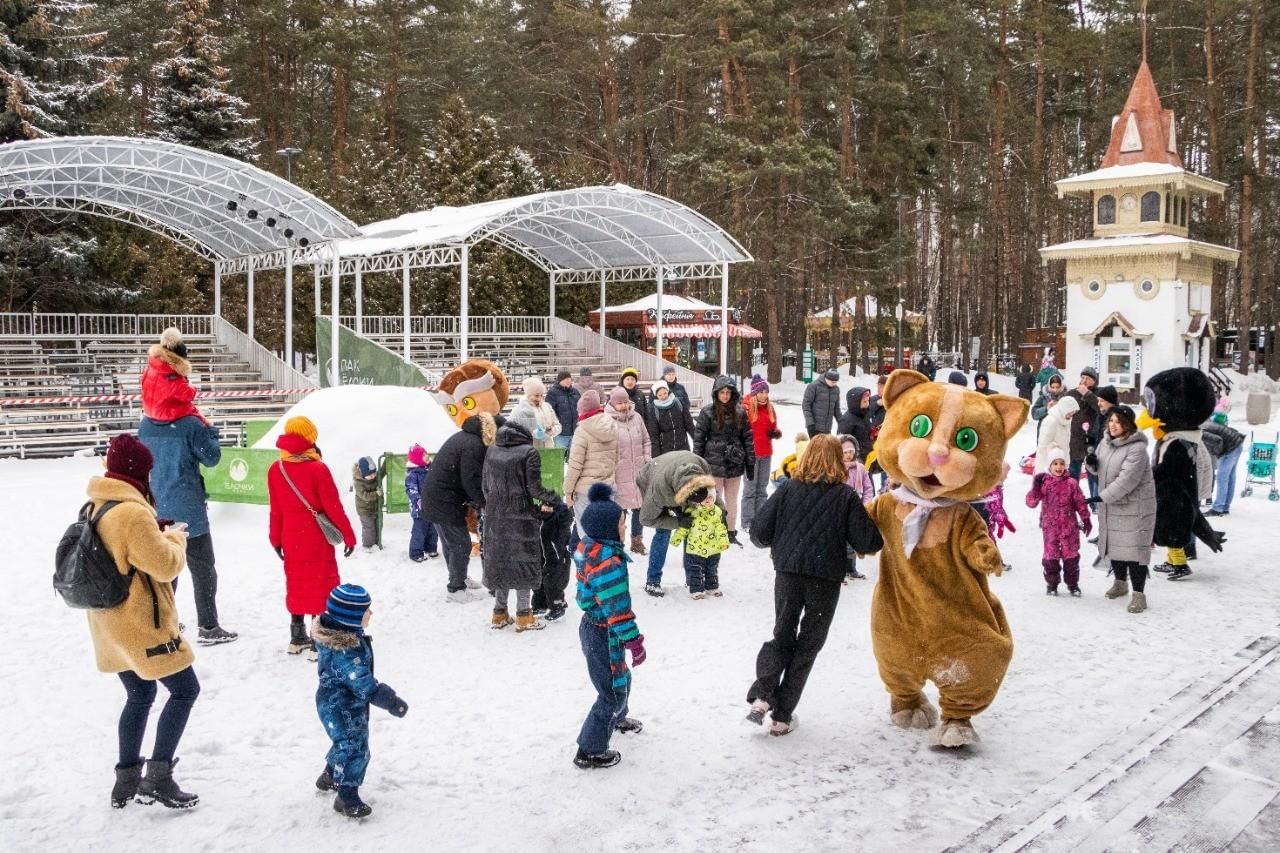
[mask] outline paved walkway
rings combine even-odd
[[[1121,737],[1090,752],[1046,784],[951,848],[955,853],[977,851],[1068,851],[1086,853],[1109,851],[1230,851],[1234,853],[1273,853],[1280,850],[1280,628],[1235,653],[1219,667],[1184,688],[1124,732]]]

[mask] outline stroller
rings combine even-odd
[[[1280,433],[1276,434],[1271,443],[1261,442],[1251,433],[1250,451],[1246,466],[1245,486],[1241,494],[1242,497],[1248,497],[1252,494],[1254,485],[1269,486],[1270,491],[1268,496],[1271,501],[1280,501],[1280,492],[1276,484],[1276,456],[1277,444],[1280,440]]]

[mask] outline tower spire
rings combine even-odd
[[[1140,0],[1140,16],[1141,38],[1141,61],[1146,64],[1148,57],[1148,14],[1147,9],[1149,0]]]

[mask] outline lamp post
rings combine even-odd
[[[896,325],[896,348],[895,369],[901,369],[903,366],[902,324],[904,316],[904,301],[901,295],[901,284],[898,285],[899,295],[895,309]]]
[[[287,147],[276,151],[277,155],[286,158],[286,180],[292,183],[292,159],[304,153],[302,149],[295,147]]]

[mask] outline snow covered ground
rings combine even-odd
[[[1130,741],[1171,697],[1277,626],[1280,574],[1274,569],[1280,506],[1261,497],[1237,498],[1230,517],[1215,521],[1231,537],[1224,555],[1202,555],[1189,582],[1149,581],[1149,612],[1136,616],[1101,596],[1110,580],[1086,567],[1083,599],[1044,597],[1036,516],[1021,503],[1030,479],[1014,470],[1006,504],[1019,532],[1000,544],[1015,571],[992,581],[1006,608],[1017,646],[1007,680],[994,706],[975,721],[984,742],[969,754],[936,753],[920,735],[892,728],[869,644],[868,613],[877,560],[861,564],[871,579],[845,587],[835,624],[798,710],[797,732],[776,740],[743,721],[755,654],[772,629],[772,572],[767,554],[750,547],[727,554],[721,570],[724,599],[693,602],[680,594],[680,552],[668,555],[665,600],[643,595],[643,569],[632,566],[633,602],[650,657],[635,673],[632,712],[647,725],[642,735],[615,739],[624,761],[609,771],[583,772],[572,766],[575,735],[593,696],[577,645],[576,616],[526,636],[489,630],[487,605],[445,605],[443,561],[414,564],[407,560],[408,518],[389,518],[386,552],[341,561],[342,577],[372,592],[378,675],[411,704],[405,720],[372,712],[372,762],[363,794],[375,813],[361,825],[340,818],[312,785],[328,745],[314,710],[315,667],[284,652],[288,631],[280,564],[266,543],[267,508],[216,504],[212,509],[223,624],[242,633],[239,643],[196,651],[203,689],[179,753],[178,779],[202,798],[190,814],[134,805],[118,813],[107,806],[122,690],[116,677],[96,673],[84,616],[66,608],[49,588],[53,547],[82,501],[85,481],[101,469],[96,458],[0,462],[9,608],[17,620],[0,663],[0,731],[7,733],[9,761],[0,779],[0,848],[7,850],[275,850],[344,849],[469,851],[510,845],[526,850],[935,850],[948,847],[1061,776],[1089,752]],[[404,445],[405,422],[361,450],[347,436],[379,433],[368,406],[317,407],[321,441],[343,485],[356,455]],[[777,388],[783,432],[775,463],[802,425],[796,384]],[[1033,447],[1034,430],[1027,426],[1009,450],[1012,463]],[[187,626],[196,620],[188,581],[178,600]]]

